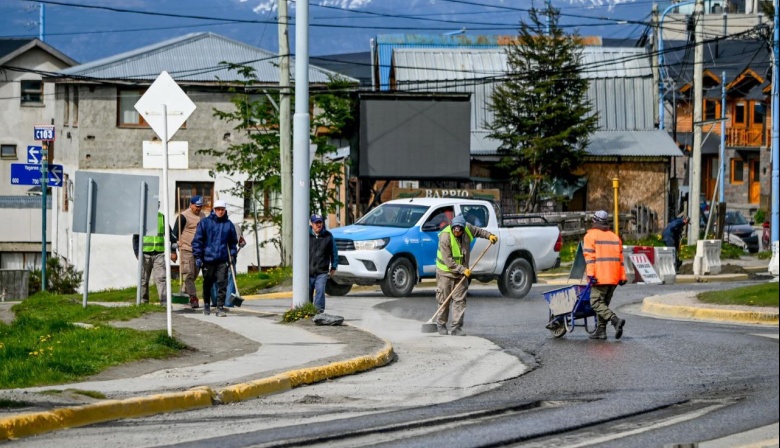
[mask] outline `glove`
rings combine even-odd
[[[495,235],[491,234],[488,239],[491,243],[492,244],[496,244],[497,240],[498,242],[498,237]]]
[[[588,276],[589,282],[591,284],[597,284],[598,282],[597,278],[594,276]]]
[[[463,275],[467,277],[470,277],[471,273],[471,270],[467,268],[463,271]]]
[[[618,283],[619,286],[623,286],[627,284],[627,280],[620,280]]]
[[[197,259],[196,258],[195,263],[197,269],[201,269],[203,264],[202,260],[201,259]]]

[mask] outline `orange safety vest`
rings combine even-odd
[[[588,276],[595,277],[600,285],[617,285],[620,280],[627,280],[623,262],[622,243],[619,237],[614,233],[608,230],[590,229],[586,234],[584,238],[583,249],[583,253],[586,263],[586,272]]]

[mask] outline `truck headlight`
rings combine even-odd
[[[379,250],[385,247],[389,242],[391,238],[382,238],[384,239],[379,239],[358,241],[354,241],[354,245],[356,250]]]

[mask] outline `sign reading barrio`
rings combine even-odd
[[[453,198],[486,200],[496,202],[500,201],[500,190],[496,189],[455,189],[433,188],[393,188],[392,199],[417,198]]]

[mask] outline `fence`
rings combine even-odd
[[[544,212],[525,215],[520,214],[504,215],[503,220],[505,225],[511,225],[520,223],[527,224],[540,223],[543,217],[549,224],[555,224],[559,227],[562,237],[566,240],[573,240],[581,238],[591,226],[592,218],[592,212]],[[627,213],[619,214],[620,234],[637,238],[660,232],[658,225],[658,213],[645,206],[637,205]]]
[[[0,300],[4,301],[17,300],[22,300],[28,298],[29,270],[22,270],[0,269]]]

